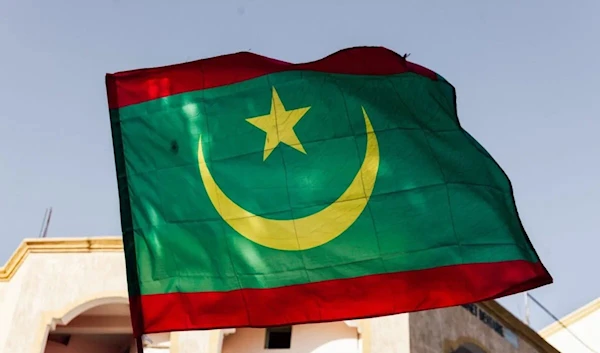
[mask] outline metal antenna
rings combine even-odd
[[[530,315],[529,306],[529,302],[528,298],[529,298],[528,292],[526,292],[524,293],[525,305],[524,309],[525,315],[525,323],[528,325],[526,326],[530,326]]]
[[[43,231],[42,231],[40,236],[41,238],[45,238],[47,235],[47,233],[49,226],[52,213],[52,207],[50,207],[45,215],[45,225],[44,227],[44,222],[42,223],[43,225]],[[47,218],[46,216],[47,214]]]
[[[40,231],[38,237],[39,238],[41,238],[43,233],[45,222],[46,224],[46,220],[48,212],[48,208],[46,208],[45,211],[41,226]]]

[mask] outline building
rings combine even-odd
[[[73,239],[26,239],[0,271],[0,352],[63,353],[123,353],[135,351],[130,323],[122,242],[116,237]],[[492,301],[473,305],[361,320],[264,329],[242,328],[221,330],[178,332],[150,335],[145,343],[145,352],[162,353],[256,353],[262,352],[317,353],[493,353],[511,353],[558,352],[535,332],[522,323],[496,302]]]
[[[600,352],[600,297],[584,306],[567,315],[558,322],[553,323],[540,331],[539,334],[557,349],[564,352],[575,353],[589,353]]]

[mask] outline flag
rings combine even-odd
[[[364,318],[443,307],[500,297],[551,283],[552,279],[540,261],[523,228],[517,212],[509,179],[484,148],[460,126],[456,111],[455,90],[444,78],[385,48],[360,47],[343,50],[315,62],[292,64],[250,53],[239,53],[170,66],[108,74],[106,82],[115,156],[132,320],[135,333],[238,327],[261,327]]]

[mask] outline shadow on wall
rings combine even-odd
[[[133,340],[133,336],[124,334],[120,335],[92,334],[75,334],[73,335],[61,335],[58,337],[50,335],[44,352],[47,353],[130,353]]]

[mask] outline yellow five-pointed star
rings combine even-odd
[[[263,160],[266,160],[271,153],[280,143],[284,143],[293,148],[305,154],[307,154],[293,129],[299,120],[300,120],[311,107],[306,107],[290,110],[286,110],[275,88],[273,86],[272,91],[271,109],[269,114],[252,118],[246,119],[249,123],[266,132],[266,138],[264,147]]]

